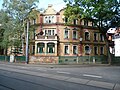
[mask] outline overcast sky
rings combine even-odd
[[[65,7],[65,4],[63,0],[39,0],[38,8],[45,8],[46,9],[48,5],[48,4],[52,4],[55,10],[58,11],[64,7]],[[1,9],[3,1],[4,0],[0,0],[0,9]]]

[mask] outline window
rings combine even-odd
[[[101,33],[100,36],[100,41],[104,42],[102,41],[104,41],[104,37]]]
[[[45,23],[48,23],[48,17],[45,17]]]
[[[98,47],[96,45],[94,48],[94,54],[97,55],[98,55]]]
[[[85,46],[85,54],[90,54],[91,52],[90,46],[86,45],[88,46]]]
[[[50,37],[51,33],[51,30],[48,30],[48,34]]]
[[[96,33],[94,33],[94,41],[98,41],[98,34]]]
[[[73,22],[74,25],[78,24],[77,23],[77,19],[74,19]]]
[[[54,23],[54,16],[45,16],[44,21],[46,23]]]
[[[73,39],[77,39],[77,31],[73,31]]]
[[[68,31],[69,30],[65,29],[64,36],[65,39],[68,39]]]
[[[95,27],[96,27],[95,23],[93,22],[92,21],[92,26]]]
[[[103,55],[104,53],[104,47],[102,47],[104,46],[100,47],[100,54]]]
[[[66,24],[68,22],[68,18],[66,16],[64,21],[65,21]]]
[[[73,46],[73,54],[77,54],[77,46]]]
[[[54,31],[53,29],[51,35],[55,35],[54,32]]]
[[[51,17],[49,15],[48,23],[51,23]]]
[[[85,39],[86,41],[90,40],[90,37],[89,32],[85,32]]]
[[[88,20],[84,20],[84,25],[87,26],[88,26]]]
[[[55,53],[55,44],[53,43],[48,43],[47,46],[47,52],[50,53]]]
[[[45,29],[44,31],[44,35],[49,35],[47,36],[55,35],[55,29]]]
[[[36,24],[36,19],[33,19],[33,24]]]
[[[47,35],[47,30],[45,30],[45,35]]]
[[[65,45],[64,49],[64,53],[67,54],[69,54],[69,50],[68,45]]]
[[[44,53],[44,43],[38,43],[37,46],[37,53]]]

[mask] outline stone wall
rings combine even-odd
[[[29,59],[29,63],[33,63],[46,64],[58,64],[58,59],[60,59],[56,56],[30,56]]]

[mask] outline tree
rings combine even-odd
[[[67,5],[64,15],[65,13],[65,16],[70,18],[71,19],[75,18],[79,18],[83,19],[84,18],[88,20],[93,22],[99,29],[101,33],[105,36],[106,40],[107,40],[106,36],[106,32],[109,28],[113,27],[117,27],[120,26],[120,0],[64,0],[67,4]],[[111,60],[110,53],[108,55],[109,64],[111,64]]]
[[[6,49],[7,48],[10,46],[13,47],[11,46],[19,47],[21,44],[21,37],[23,33],[24,32],[25,32],[26,25],[26,21],[24,21],[28,18],[30,18],[34,16],[35,17],[33,13],[31,14],[29,13],[33,10],[32,9],[37,7],[37,5],[36,5],[39,0],[3,0],[3,9],[4,13],[7,17],[3,18],[2,18],[1,22],[3,22],[3,24],[2,24],[4,27],[4,36],[3,36],[4,38],[2,42],[3,47],[5,45],[7,45]],[[4,18],[8,18],[10,20],[5,20],[8,22],[3,21],[6,19]],[[3,12],[1,15],[4,17],[3,14]]]

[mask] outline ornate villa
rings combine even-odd
[[[48,5],[48,8],[42,13],[40,12],[37,19],[33,19],[33,21],[34,25],[38,28],[35,28],[32,35],[31,34],[32,40],[29,46],[29,52],[30,56],[29,59],[30,63],[55,63],[59,64],[59,63],[63,64],[76,63],[95,63],[99,62],[101,63],[103,62],[101,61],[106,62],[106,60],[104,60],[107,54],[106,42],[105,41],[103,36],[95,26],[93,23],[86,20],[75,19],[70,25],[67,25],[64,23],[68,22],[68,17],[67,19],[64,15],[64,9],[63,9],[58,12],[56,12],[52,6],[53,5]]]

